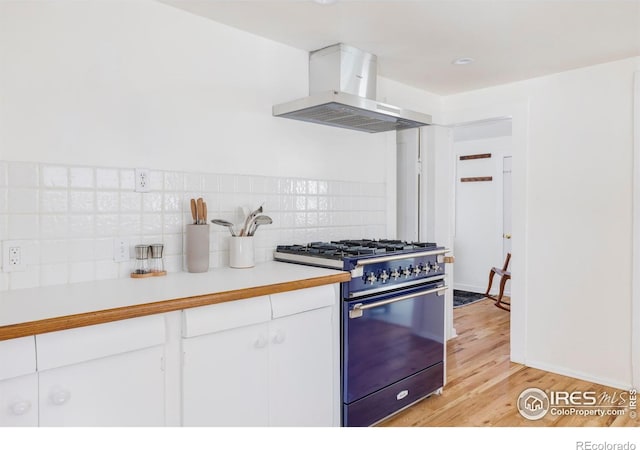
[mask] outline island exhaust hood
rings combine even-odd
[[[431,124],[431,116],[376,101],[377,56],[340,43],[309,53],[309,96],[289,102],[273,106],[272,112],[274,116],[373,133],[414,128]]]

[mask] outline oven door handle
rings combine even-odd
[[[451,251],[450,249],[438,249],[440,250],[435,250],[411,253],[403,253],[395,255],[378,257],[360,260],[357,261],[355,268],[351,270],[352,277],[359,277],[363,275],[364,271],[364,266],[384,262],[386,262],[424,256],[439,255],[443,255]],[[444,263],[444,255],[442,258],[438,258],[437,263]]]
[[[401,296],[368,304],[356,303],[349,312],[349,318],[352,319],[358,318],[363,316],[363,311],[385,305],[418,297],[435,293],[442,295],[448,288],[448,286],[443,286],[437,288]]]

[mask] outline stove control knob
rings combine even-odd
[[[429,273],[430,269],[430,267],[428,263],[425,263],[424,268],[423,266],[423,270],[425,274]]]
[[[391,277],[395,280],[397,280],[401,275],[398,269],[396,268],[397,269],[393,269],[393,271],[391,273]]]
[[[420,274],[422,270],[421,266],[416,266],[413,270],[413,272],[416,276]]]
[[[376,280],[377,282],[377,278],[374,272],[370,272],[369,276],[365,280],[371,284],[373,284]]]
[[[439,271],[441,267],[437,264],[437,262],[433,264],[432,263],[431,269],[435,272]]]
[[[389,278],[390,277],[386,270],[383,270],[379,277],[381,279],[382,283],[386,283],[386,282]]]
[[[406,278],[408,278],[411,273],[411,269],[410,268],[406,268],[402,270],[402,275]]]

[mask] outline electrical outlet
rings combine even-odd
[[[130,257],[130,245],[128,239],[119,238],[115,238],[113,242],[114,254],[113,258],[114,262],[120,262],[129,261]]]
[[[21,241],[4,241],[3,246],[3,272],[14,272],[27,270],[24,261],[24,257],[23,250],[24,246]]]
[[[150,184],[150,170],[143,168],[135,168],[135,191],[144,193],[145,192],[150,192],[151,189]]]

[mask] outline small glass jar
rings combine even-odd
[[[151,244],[150,247],[151,254],[150,267],[150,271],[153,273],[159,273],[164,272],[163,248],[163,244],[159,243],[157,244]]]
[[[150,272],[148,257],[149,251],[149,245],[135,245],[135,256],[136,256],[134,269],[133,273],[139,275],[146,274]]]

